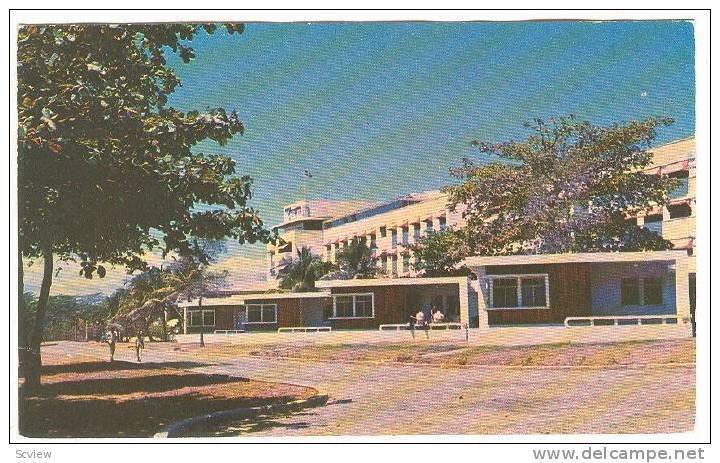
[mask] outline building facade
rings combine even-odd
[[[442,310],[447,320],[481,328],[508,325],[559,324],[571,318],[601,317],[620,323],[624,317],[644,317],[664,323],[687,324],[695,307],[695,139],[687,138],[653,149],[653,166],[646,171],[650,174],[665,174],[677,179],[677,187],[671,192],[668,204],[634,218],[638,225],[655,231],[674,244],[672,251],[550,254],[526,256],[472,256],[464,262],[474,273],[473,277],[418,278],[412,268],[413,256],[409,246],[431,231],[463,226],[461,211],[450,211],[447,206],[447,195],[437,191],[409,195],[381,203],[322,201],[303,201],[286,206],[283,222],[275,227],[285,243],[267,248],[267,275],[269,286],[277,283],[277,270],[284,259],[290,259],[303,247],[333,263],[338,253],[354,239],[364,240],[375,255],[382,279],[317,281],[318,293],[281,293],[263,292],[206,299],[202,308],[194,301],[182,304],[186,312],[184,331],[247,330],[303,326],[328,326],[334,329],[372,329],[384,324],[406,324],[414,313],[435,308]]]
[[[307,246],[313,254],[320,256],[326,261],[335,262],[338,253],[354,239],[362,240],[369,246],[377,260],[377,265],[382,274],[392,277],[407,277],[416,276],[412,265],[414,257],[409,246],[417,242],[420,238],[430,232],[451,226],[456,227],[461,225],[462,215],[459,211],[450,211],[447,206],[447,194],[437,191],[412,194],[376,204],[345,202],[317,201],[302,201],[284,207],[284,221],[275,227],[284,243],[280,245],[267,245],[267,276],[269,281],[277,281],[277,271],[284,259],[292,259],[297,251]]]

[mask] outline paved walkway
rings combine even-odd
[[[243,357],[231,359],[223,358],[216,364],[197,367],[196,371],[231,374],[256,379],[312,386],[330,395],[331,405],[284,417],[270,417],[252,425],[236,423],[230,432],[248,432],[254,436],[435,434],[536,434],[559,433],[664,433],[690,431],[694,424],[695,368],[679,366],[593,369],[589,368],[441,368],[432,366],[358,363],[351,364],[296,360]],[[147,361],[178,360],[190,353],[146,349]]]

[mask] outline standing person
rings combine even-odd
[[[411,315],[409,318],[409,320],[408,325],[412,335],[413,339],[415,339],[415,317]]]
[[[117,332],[115,328],[111,327],[109,331],[107,341],[109,345],[110,353],[110,362],[114,362],[114,356],[116,347],[117,337]]]
[[[144,347],[144,336],[142,330],[140,330],[137,334],[136,338],[135,345],[137,360],[140,364],[142,361],[141,356],[141,352]]]
[[[429,338],[429,327],[427,323],[424,311],[422,309],[417,312],[417,313],[415,317],[417,326],[421,329],[425,330],[426,334],[426,337]]]

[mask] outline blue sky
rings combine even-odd
[[[228,154],[236,160],[238,173],[251,175],[255,181],[253,203],[268,226],[280,222],[282,205],[302,198],[303,169],[314,173],[308,187],[310,197],[378,200],[415,191],[439,188],[451,181],[447,171],[465,156],[479,156],[469,143],[473,139],[496,141],[524,137],[523,121],[573,113],[596,124],[608,124],[658,115],[673,117],[675,124],[660,131],[658,143],[694,134],[694,44],[692,23],[672,21],[634,22],[398,23],[335,23],[247,24],[243,35],[201,35],[192,42],[198,57],[187,65],[171,59],[184,85],[169,99],[171,105],[183,110],[219,107],[238,110],[247,130],[224,147],[209,143],[197,147],[199,152]],[[249,268],[253,259],[262,257],[262,246],[230,246],[228,254],[245,257],[242,265]],[[252,269],[242,268],[237,277],[252,279]]]

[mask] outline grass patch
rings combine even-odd
[[[680,340],[649,340],[608,343],[577,344],[567,342],[528,346],[494,346],[488,345],[472,346],[462,343],[424,344],[344,344],[289,346],[272,346],[252,351],[251,355],[270,357],[287,357],[305,359],[332,361],[359,361],[417,363],[446,365],[549,366],[579,366],[583,365],[600,366],[659,363],[693,363],[695,359],[695,339],[682,339]]]
[[[604,366],[658,364],[695,363],[695,343],[693,339],[682,339],[680,340],[643,341],[630,341],[614,343],[603,343],[581,344],[563,343],[532,346],[519,346],[499,347],[485,346],[471,347],[460,352],[450,352],[446,355],[423,357],[419,360],[424,363],[452,365],[545,366]]]

